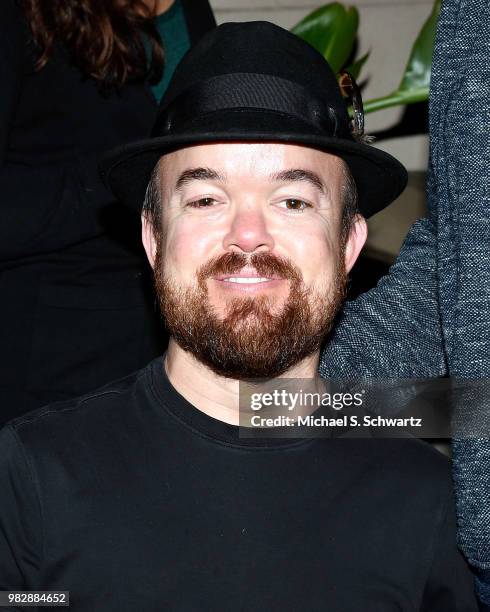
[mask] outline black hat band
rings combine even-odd
[[[270,75],[251,73],[234,73],[214,77],[194,85],[175,98],[160,116],[153,129],[152,137],[162,136],[183,130],[185,125],[207,113],[246,110],[268,111],[284,114],[311,125],[323,135],[344,138],[353,140],[347,123],[341,119],[332,107],[319,100],[312,97],[310,92],[297,83]]]

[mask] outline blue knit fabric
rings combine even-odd
[[[445,0],[442,4],[433,63],[430,108],[431,154],[435,179],[428,195],[438,206],[437,227],[439,294],[443,333],[447,349],[449,373],[457,378],[490,378],[490,320],[488,314],[490,298],[490,16],[488,0]],[[476,439],[455,439],[453,443],[453,459],[459,530],[459,544],[471,564],[478,570],[477,585],[482,602],[490,606],[490,571],[490,550],[490,440]],[[489,418],[490,405],[479,405],[481,420]]]
[[[433,60],[430,100],[430,159],[427,191],[429,218],[417,221],[408,235],[397,261],[377,287],[346,306],[331,341],[322,354],[320,372],[323,376],[428,377],[448,374],[458,378],[490,378],[490,17],[488,0],[443,0]],[[477,587],[484,609],[490,609],[490,564],[490,439],[456,439],[453,443],[455,488],[456,492],[460,547],[475,569]],[[481,418],[490,418],[490,406],[481,405]]]
[[[477,570],[476,585],[476,589],[482,603],[481,612],[490,612],[490,570]]]
[[[436,247],[435,228],[430,219],[421,219],[414,224],[407,236],[395,264],[390,269],[389,274],[382,279],[376,288],[362,295],[356,300],[346,304],[329,342],[322,353],[319,370],[322,376],[337,378],[363,376],[386,378],[421,378],[442,376],[447,372],[438,307],[436,268]]]

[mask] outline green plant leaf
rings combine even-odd
[[[404,105],[428,100],[432,58],[435,40],[437,23],[441,4],[441,0],[435,0],[431,14],[424,24],[414,44],[401,82],[397,90],[386,96],[364,102],[364,112],[367,113],[398,105]]]
[[[415,42],[402,80],[398,89],[398,91],[420,89],[425,89],[428,91],[430,81],[432,58],[435,40],[437,22],[441,4],[441,0],[436,0],[433,7],[431,14],[423,26]]]
[[[357,9],[353,7],[348,7],[345,11],[339,27],[335,28],[331,36],[328,41],[328,45],[324,53],[324,56],[330,64],[333,70],[337,72],[341,70],[347,61],[353,50],[357,33],[359,22],[359,15]]]
[[[291,31],[305,40],[322,54],[335,72],[339,71],[345,63],[353,50],[359,22],[358,10],[354,7],[347,8],[337,2],[333,2],[316,9],[299,22]]]
[[[342,18],[344,10],[340,3],[331,3],[315,10],[307,15],[297,24],[291,30],[292,32],[306,41],[321,53],[323,54],[328,43],[328,38],[332,30],[335,23]]]

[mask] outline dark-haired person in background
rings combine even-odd
[[[116,0],[101,2],[97,0],[3,0],[0,5],[0,334],[2,350],[0,365],[0,422],[50,401],[70,397],[138,368],[161,351],[153,327],[153,301],[145,294],[145,268],[139,236],[139,218],[123,217],[100,181],[96,162],[100,154],[111,147],[149,135],[159,101],[174,68],[190,45],[216,24],[207,0]]]

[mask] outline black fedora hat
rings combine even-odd
[[[394,200],[406,186],[407,174],[403,165],[390,155],[370,145],[360,142],[352,135],[346,106],[335,76],[328,63],[313,47],[293,34],[269,22],[224,23],[208,33],[186,54],[177,68],[159,108],[158,116],[150,137],[115,149],[104,156],[101,162],[101,172],[107,185],[118,199],[130,207],[141,210],[151,173],[159,158],[168,152],[194,144],[217,142],[278,142],[305,145],[338,155],[348,164],[358,189],[360,211],[367,217],[382,209]]]

